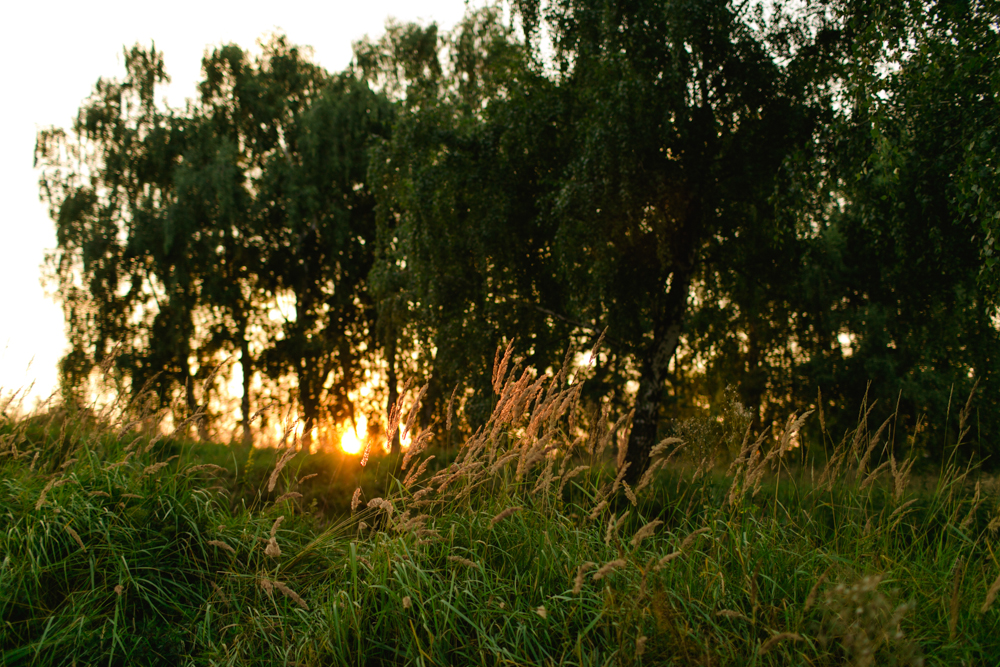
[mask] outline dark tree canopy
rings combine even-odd
[[[995,279],[990,239],[995,232],[997,208],[987,191],[989,179],[995,178],[995,130],[999,120],[995,89],[998,60],[997,7],[994,3],[911,3],[847,2],[837,5],[842,46],[833,79],[839,83],[842,105],[836,118],[825,126],[812,163],[802,162],[801,170],[819,162],[818,177],[801,191],[814,198],[793,200],[793,208],[822,222],[822,235],[812,252],[815,263],[803,294],[810,298],[798,307],[814,321],[813,334],[804,338],[801,385],[810,380],[841,405],[868,392],[883,402],[883,412],[891,412],[898,402],[901,418],[913,423],[920,417],[942,429],[927,436],[928,453],[936,455],[947,440],[942,426],[978,381],[977,437],[982,445],[997,436],[998,364],[1000,360]]]
[[[330,75],[283,38],[273,38],[256,59],[232,44],[206,54],[199,98],[182,110],[158,106],[153,92],[166,77],[161,53],[136,47],[127,53],[125,80],[99,82],[71,131],[47,130],[39,134],[37,157],[59,238],[48,267],[66,312],[72,350],[62,363],[67,388],[80,388],[91,370],[117,347],[116,363],[136,389],[150,381],[164,403],[180,401],[188,414],[207,407],[219,385],[204,382],[218,363],[232,354],[241,364],[243,438],[252,438],[248,416],[267,394],[296,405],[305,428],[353,419],[359,387],[375,384],[377,399],[395,404],[404,378],[428,383],[420,424],[441,419],[454,389],[472,429],[493,409],[490,370],[498,343],[512,340],[522,363],[543,370],[580,362],[566,353],[604,342],[582,389],[593,420],[633,413],[628,443],[629,480],[641,475],[652,447],[684,418],[727,400],[749,405],[757,430],[824,400],[853,407],[867,394],[907,420],[945,421],[951,398],[981,383],[980,447],[988,453],[997,431],[998,277],[994,246],[1000,223],[996,195],[998,8],[994,2],[893,3],[880,0],[835,0],[813,3],[735,3],[718,0],[554,0],[518,1],[471,10],[454,30],[390,22],[382,38],[357,42],[351,69]],[[919,446],[936,455],[945,439],[931,433]]]
[[[454,39],[453,62],[435,97],[424,95],[419,105],[401,114],[385,166],[395,197],[391,203],[393,243],[405,242],[410,289],[431,323],[438,367],[452,377],[476,377],[489,363],[487,340],[523,334],[530,364],[555,363],[570,332],[594,338],[606,328],[609,353],[599,372],[608,387],[639,380],[628,457],[637,476],[656,438],[662,398],[688,320],[724,300],[755,318],[776,299],[769,290],[788,278],[786,260],[797,261],[795,220],[779,216],[771,200],[787,156],[807,146],[818,122],[829,113],[829,98],[818,93],[795,58],[781,59],[770,41],[775,35],[758,14],[738,12],[721,2],[641,3],[563,2],[524,20],[548,25],[555,45],[552,64],[505,29],[496,13],[488,11],[468,19]],[[760,326],[747,322],[750,341],[738,354],[753,356],[757,347],[776,344],[768,316]],[[479,60],[462,49],[476,48]],[[817,58],[810,50],[797,58]]]

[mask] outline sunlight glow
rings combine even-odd
[[[344,452],[348,454],[360,454],[364,447],[364,441],[359,435],[367,435],[367,419],[362,415],[353,426],[349,423],[345,425],[345,430],[341,437],[341,447]]]

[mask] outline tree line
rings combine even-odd
[[[168,80],[162,53],[139,46],[126,51],[123,80],[100,79],[69,130],[50,128],[39,132],[35,160],[58,237],[45,271],[64,309],[70,348],[60,367],[65,396],[79,396],[94,368],[110,362],[137,392],[145,386],[181,418],[207,408],[226,386],[216,368],[224,358],[240,362],[242,437],[251,441],[251,415],[271,399],[295,406],[307,434],[318,424],[356,420],[355,410],[395,403],[405,377],[427,383],[420,420],[429,425],[458,396],[467,426],[474,428],[492,409],[490,370],[498,343],[512,341],[526,366],[560,368],[570,343],[584,350],[603,337],[583,388],[594,421],[633,412],[628,451],[630,477],[640,474],[652,446],[684,416],[709,413],[728,394],[750,407],[758,428],[806,407],[856,406],[864,396],[905,420],[935,425],[914,443],[935,458],[948,445],[947,420],[977,382],[975,439],[986,456],[1000,433],[996,239],[1000,224],[997,174],[1000,13],[996,2],[842,0],[800,3],[737,3],[718,0],[515,0],[474,9],[447,35],[431,25],[389,23],[383,36],[356,42],[351,67],[331,74],[281,35],[263,43],[258,56],[231,44],[207,51],[197,97],[180,109],[156,102],[157,88]]]

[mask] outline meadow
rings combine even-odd
[[[296,447],[249,449],[162,435],[156,414],[125,398],[91,409],[61,407],[19,416],[6,398],[0,431],[0,661],[5,665],[844,665],[994,665],[1000,663],[1000,567],[994,547],[1000,523],[997,482],[974,465],[965,444],[972,406],[956,406],[957,440],[938,470],[925,471],[892,420],[871,425],[863,407],[856,428],[845,434],[828,434],[823,414],[792,415],[783,427],[752,438],[748,430],[731,441],[724,457],[696,455],[692,443],[669,437],[652,451],[650,471],[632,488],[624,479],[626,419],[579,430],[580,384],[508,367],[505,360],[494,369],[495,408],[490,419],[457,449],[435,450],[429,429],[415,434],[399,461],[374,448],[361,458],[338,453],[311,454]],[[823,443],[804,443],[806,421],[820,421]],[[389,429],[416,430],[397,409]]]

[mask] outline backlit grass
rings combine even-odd
[[[997,664],[1000,660],[1000,570],[994,541],[1000,521],[996,483],[963,464],[968,455],[959,443],[936,478],[914,480],[908,459],[897,460],[890,446],[891,427],[870,429],[864,421],[844,437],[824,463],[788,465],[802,419],[791,419],[780,433],[744,439],[735,459],[717,468],[696,467],[681,442],[667,441],[653,453],[654,474],[630,489],[620,473],[625,423],[569,437],[579,389],[561,379],[497,370],[494,417],[456,452],[431,451],[418,434],[404,462],[374,453],[363,469],[356,457],[233,448],[161,437],[148,416],[120,403],[99,414],[54,411],[32,417],[6,419],[0,428],[0,647],[5,665],[141,664],[326,665],[534,664],[545,665],[671,664],[682,665]]]

